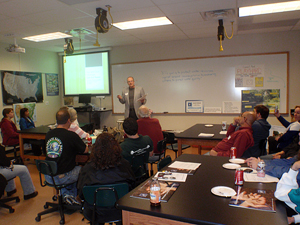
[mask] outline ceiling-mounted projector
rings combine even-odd
[[[109,28],[109,23],[107,19],[107,11],[101,8],[96,8],[96,12],[98,16],[95,19],[95,26],[96,30],[100,33],[104,33],[108,32]]]
[[[16,40],[14,37],[14,44],[10,44],[9,47],[5,48],[6,50],[7,51],[13,53],[25,53],[25,48],[23,48],[17,45]]]
[[[10,46],[6,48],[6,51],[14,53],[25,53],[25,48],[19,47],[20,46],[11,45]]]

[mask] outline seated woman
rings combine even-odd
[[[95,185],[99,185],[119,183],[124,183],[124,182],[129,184],[129,189],[132,189],[135,181],[135,178],[129,162],[122,157],[121,152],[122,151],[119,145],[112,135],[107,133],[103,133],[98,136],[94,145],[93,145],[90,162],[87,163],[81,170],[79,176],[77,185],[79,197],[84,200],[82,190],[84,186]],[[121,216],[121,210],[113,209],[97,209],[97,214],[101,215],[101,219],[108,220],[113,220],[117,216]],[[87,218],[92,218],[92,210],[93,206],[89,205],[86,202],[84,208],[86,209],[84,213]]]
[[[20,111],[20,116],[21,118],[19,122],[20,128],[22,130],[30,129],[31,128],[35,128],[35,125],[33,121],[30,117],[28,108],[22,108]],[[44,150],[44,144],[45,146],[44,140],[28,140],[27,142],[31,144],[33,153],[37,156],[41,155],[42,151],[41,150],[41,146]]]
[[[69,111],[71,124],[69,129],[67,130],[72,131],[79,135],[79,137],[83,139],[87,139],[89,136],[89,134],[82,130],[79,126],[77,119],[77,111],[73,108],[69,108],[68,111]]]
[[[274,156],[274,158],[281,158],[281,155],[285,154],[284,153],[283,148],[287,147],[293,140],[296,135],[298,135],[300,127],[300,106],[296,106],[295,108],[294,115],[295,122],[291,123],[286,120],[280,115],[279,111],[275,112],[274,114],[281,123],[281,124],[287,128],[286,132],[281,136],[279,136],[275,137],[271,136],[268,138],[269,146],[269,154],[274,153],[279,153]]]
[[[22,108],[20,111],[20,116],[21,118],[19,122],[20,128],[22,130],[33,128],[35,128],[35,125],[33,121],[30,117],[29,115],[29,111],[28,108]]]
[[[20,180],[24,195],[24,200],[25,200],[36,197],[39,193],[36,191],[30,176],[30,174],[26,166],[22,165],[13,165],[10,160],[6,157],[5,150],[5,149],[1,144],[0,146],[0,174],[2,174],[8,181],[8,183],[5,190],[6,190],[7,194],[8,197],[12,195],[17,192],[15,182],[13,178],[17,175],[20,179]]]
[[[284,173],[277,185],[276,190],[274,194],[275,197],[280,200],[286,202],[284,203],[288,206],[287,208],[288,224],[296,224],[300,223],[300,218],[299,199],[300,189],[296,178],[299,172],[300,166],[300,161],[296,161],[291,167],[288,172]]]
[[[19,143],[19,133],[18,135],[16,126],[12,120],[13,117],[14,119],[14,113],[12,108],[5,108],[2,113],[3,115],[3,117],[0,123],[1,133],[2,131],[2,136],[3,142],[2,140],[3,145],[18,145]]]

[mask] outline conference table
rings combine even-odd
[[[179,157],[182,153],[182,144],[193,145],[197,145],[198,147],[198,154],[201,154],[202,146],[206,146],[213,147],[217,145],[222,139],[226,137],[226,134],[219,134],[222,129],[222,125],[220,124],[195,124],[195,125],[191,127],[180,133],[175,133],[175,137],[177,138],[178,146],[178,155]],[[213,137],[201,137],[197,136],[201,133],[215,134],[214,135]]]
[[[277,224],[275,225],[287,224],[287,217],[284,204],[278,200],[275,201],[276,205],[276,212],[268,212],[259,210],[247,209],[229,206],[230,198],[220,197],[211,193],[211,189],[216,186],[225,186],[230,187],[236,190],[237,187],[234,183],[234,178],[235,170],[229,170],[222,167],[223,163],[228,163],[229,157],[218,157],[202,155],[183,154],[176,159],[176,161],[191,162],[197,162],[202,164],[197,170],[194,175],[188,175],[186,182],[181,183],[176,191],[166,203],[162,202],[160,207],[151,207],[149,200],[135,198],[129,197],[136,189],[133,190],[123,197],[117,203],[117,207],[122,209],[123,225],[136,224],[147,224],[158,225],[167,224],[171,225],[198,224],[221,224],[232,225],[241,224],[245,225],[262,224]],[[244,187],[275,190],[277,183],[266,183],[244,182]]]

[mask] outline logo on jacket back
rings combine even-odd
[[[50,158],[57,158],[61,156],[62,150],[63,148],[61,140],[55,137],[51,138],[47,141],[46,147],[47,155]]]

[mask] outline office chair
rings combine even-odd
[[[136,180],[135,181],[135,186],[136,186],[143,182],[147,179],[149,178],[149,173],[147,169],[148,157],[149,153],[147,151],[143,151],[141,152],[135,152],[132,154],[131,167],[135,175]]]
[[[163,131],[163,134],[166,141],[166,144],[169,144],[166,148],[175,152],[175,158],[177,158],[178,147],[177,140],[176,141],[174,133],[170,132]],[[190,147],[189,145],[184,144],[180,147],[182,147],[182,150],[186,149]]]
[[[20,202],[20,198],[17,196],[15,197],[11,197],[3,199],[0,199],[0,204],[0,208],[5,208],[9,209],[9,213],[13,213],[15,210],[15,209],[5,203],[15,200],[16,202]],[[7,184],[7,181],[5,177],[1,174],[0,175],[0,198],[3,196],[5,188]],[[16,177],[12,178],[13,179]]]
[[[149,163],[151,168],[150,171],[150,176],[154,175],[153,174],[153,164],[154,164],[160,161],[162,156],[164,157],[165,156],[166,144],[165,140],[162,140],[157,143],[157,149],[159,153],[153,155],[158,156],[158,159],[148,159],[148,163]]]
[[[157,166],[157,170],[159,171],[163,168],[170,164],[172,161],[171,157],[168,155],[160,161],[158,162]]]
[[[259,146],[260,152],[260,156],[267,155],[266,147],[267,141],[267,139],[262,139],[261,141],[260,139]]]
[[[117,200],[129,192],[129,187],[127,183],[117,183],[119,184],[100,185],[86,186],[83,188],[84,202],[83,213],[86,219],[90,221],[92,225],[100,223],[109,223],[110,225],[114,222],[122,222],[122,213],[120,209],[116,209],[116,204]],[[101,215],[96,214],[98,209],[101,213]]]
[[[19,144],[13,145],[4,145],[2,142],[2,146],[3,145],[5,149],[5,153],[7,154],[14,153],[14,157],[13,159],[15,159],[15,163],[18,164],[23,164],[23,162],[20,156],[17,155],[17,153],[19,150]],[[0,132],[2,140],[3,140],[3,136],[2,132]],[[9,157],[11,159],[13,158]]]
[[[67,209],[77,210],[81,209],[81,206],[77,205],[67,205],[67,204],[63,202],[63,197],[61,194],[61,189],[66,187],[77,182],[74,182],[66,184],[61,184],[59,185],[55,183],[54,177],[57,171],[57,166],[56,162],[52,161],[40,160],[36,160],[36,163],[38,171],[39,171],[40,183],[42,187],[49,186],[55,188],[58,193],[58,203],[50,202],[46,202],[44,206],[45,210],[42,212],[38,213],[36,218],[35,219],[38,223],[41,219],[41,216],[50,213],[57,211],[61,212],[60,213],[61,219],[59,223],[63,224],[65,223],[64,214],[64,210]],[[53,184],[49,183],[45,180],[43,182],[42,174],[51,176]],[[48,208],[49,206],[53,207],[49,209]]]

